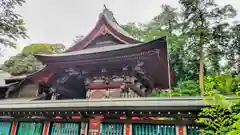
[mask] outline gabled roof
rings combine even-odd
[[[89,34],[85,37],[79,42],[73,46],[68,49],[67,52],[79,50],[86,48],[96,37],[106,34],[111,34],[114,38],[118,40],[123,44],[130,44],[141,43],[141,42],[133,38],[130,34],[120,27],[120,26],[113,15],[112,11],[110,11],[104,4],[104,9],[102,13],[100,13],[98,23],[97,21],[96,25]]]

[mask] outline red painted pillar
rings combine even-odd
[[[176,135],[187,135],[186,128],[186,126],[176,126],[177,131],[176,129]]]
[[[125,135],[131,135],[131,124],[127,123],[126,125],[125,123]]]
[[[80,135],[88,135],[88,122],[81,122],[81,126]]]
[[[89,133],[88,131],[89,135],[100,135],[100,129],[101,121],[103,117],[101,116],[96,116],[95,119],[90,119],[89,122]]]
[[[184,135],[183,127],[179,127],[178,131],[179,135]]]
[[[11,130],[11,134],[9,135],[15,135],[17,131],[17,126],[18,122],[17,121],[13,121]]]
[[[98,120],[94,119],[90,119],[89,122],[89,135],[100,135],[100,122]]]
[[[50,128],[49,130],[50,126],[50,121],[44,123],[43,134],[41,135],[48,135]]]

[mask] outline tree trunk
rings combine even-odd
[[[172,26],[171,21],[168,21],[169,29],[168,27],[168,32],[171,37],[172,35]]]
[[[201,95],[202,97],[204,94],[204,55],[203,48],[203,44],[201,44],[200,47],[200,59],[199,63],[200,61],[199,72],[199,84]]]

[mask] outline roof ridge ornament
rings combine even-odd
[[[104,10],[107,9],[108,9],[106,5],[107,4],[102,5],[104,6]]]
[[[105,4],[103,6],[104,8],[102,12],[101,14],[100,12],[99,18],[102,18],[100,17],[104,16],[108,19],[109,19],[114,22],[116,21],[114,17],[113,16],[113,12],[109,10]]]

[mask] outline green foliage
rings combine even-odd
[[[188,81],[182,81],[184,82],[179,81],[176,87],[171,90],[157,92],[153,92],[151,96],[156,97],[162,97],[179,96],[198,96],[200,94],[199,91],[198,83],[196,81],[190,80],[186,80]]]
[[[31,44],[33,45],[26,46],[21,53],[17,55],[12,57],[4,63],[4,68],[6,68],[9,73],[13,75],[18,75],[29,74],[37,71],[42,68],[42,64],[34,57],[34,54],[53,54],[61,52],[64,48],[64,45],[60,44]]]
[[[196,96],[200,95],[199,90],[198,83],[196,81],[190,80],[186,80],[188,81],[178,82],[178,83],[177,87],[173,89],[175,93],[176,92],[181,94],[178,96]]]
[[[225,53],[227,62],[226,65],[225,69],[227,72],[232,71],[237,72],[235,73],[240,74],[240,24],[236,23],[238,24],[236,24],[232,26],[231,27],[228,33],[229,33],[230,38],[228,38],[232,41],[228,43],[224,48],[226,50]]]
[[[232,130],[225,135],[239,135],[240,133],[240,113],[237,113],[234,117],[235,119],[234,123],[232,125]]]
[[[180,25],[179,22],[179,13],[177,12],[177,8],[172,7],[169,5],[162,5],[161,8],[162,8],[162,12],[159,15],[155,16],[148,26],[151,29],[159,30],[163,31],[162,30],[166,31],[171,35],[173,34],[174,30],[178,29]]]
[[[218,92],[225,95],[233,95],[238,92],[240,91],[240,76],[236,76],[228,74],[220,74],[222,75],[209,76],[205,77],[205,90],[207,91],[216,90],[220,91]]]
[[[184,33],[188,33],[190,35],[189,40],[189,42],[195,46],[191,46],[194,51],[193,52],[197,57],[199,61],[199,84],[201,91],[201,95],[205,94],[204,93],[204,73],[205,71],[204,66],[206,58],[206,55],[208,51],[212,52],[216,52],[210,55],[215,56],[213,60],[211,59],[212,64],[214,64],[214,68],[216,68],[219,72],[219,64],[217,63],[220,59],[220,52],[221,44],[216,44],[219,43],[221,38],[216,38],[216,31],[219,35],[223,29],[222,27],[221,29],[222,24],[225,19],[232,18],[236,16],[236,12],[234,8],[230,5],[226,5],[222,7],[221,7],[214,2],[216,1],[208,0],[179,0],[179,2],[182,8],[183,20],[183,31]]]
[[[201,130],[203,134],[210,135],[238,135],[240,128],[238,124],[239,124],[240,119],[239,114],[239,110],[236,110],[238,105],[240,105],[240,99],[230,100],[228,99],[224,96],[220,94],[217,90],[214,90],[207,93],[207,97],[203,101],[210,107],[203,108],[201,112],[198,114],[199,118],[196,122],[200,124],[204,124],[206,126],[205,128]]]
[[[12,57],[4,63],[4,67],[8,70],[6,71],[13,75],[20,75],[32,73],[40,69],[41,63],[38,62],[36,58],[32,55],[26,55],[22,53]]]
[[[15,41],[20,38],[25,38],[27,37],[26,33],[26,29],[24,26],[24,22],[21,16],[13,11],[16,6],[22,6],[22,4],[26,1],[24,0],[0,0],[0,12],[1,10],[0,19],[1,17],[0,22],[0,44],[11,47],[16,47]]]
[[[26,55],[31,54],[55,54],[64,50],[65,49],[64,45],[60,44],[31,44],[31,45],[24,47],[23,51],[21,52],[24,54],[28,54]]]
[[[145,29],[143,25],[144,24],[129,23],[125,25],[120,26],[125,30],[136,39],[140,41],[147,42],[145,41],[149,41],[144,37],[147,35],[145,35],[147,31]]]

